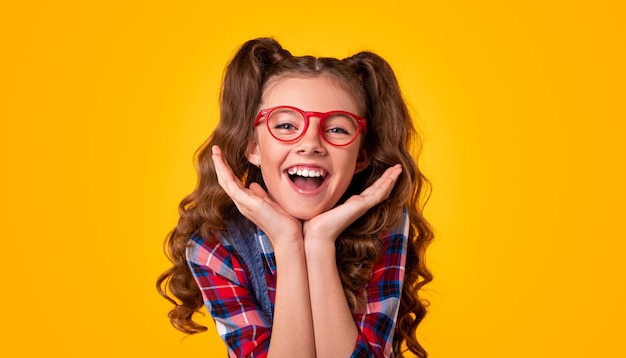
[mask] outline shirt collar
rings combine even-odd
[[[274,251],[271,241],[267,235],[259,228],[257,227],[256,234],[261,246],[261,250],[263,254],[265,260],[273,276],[276,274],[276,264],[275,260]]]

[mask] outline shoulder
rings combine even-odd
[[[223,236],[216,233],[215,238],[205,238],[197,234],[192,236],[189,240],[187,244],[186,254],[188,261],[200,264],[205,264],[213,258],[222,259],[226,257],[232,249],[231,245],[226,240]]]
[[[196,235],[192,236],[188,242],[186,253],[186,257],[192,271],[196,274],[200,271],[208,271],[219,275],[224,276],[233,281],[238,281],[236,271],[241,270],[241,265],[237,257],[233,247],[225,236],[216,233],[215,237],[220,239],[211,238],[209,239]]]
[[[385,251],[392,250],[397,250],[402,252],[406,251],[409,238],[410,225],[410,221],[407,209],[403,209],[401,217],[398,223],[390,230],[386,232],[379,236],[379,239]]]

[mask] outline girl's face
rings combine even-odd
[[[265,122],[268,118],[262,118],[255,128],[255,136],[247,151],[247,158],[253,165],[259,165],[270,197],[275,201],[289,214],[301,220],[308,220],[334,207],[346,190],[356,172],[364,169],[367,165],[366,157],[361,149],[362,134],[353,142],[345,146],[335,146],[325,141],[318,130],[320,117],[311,116],[307,130],[298,140],[291,142],[282,142],[272,136]],[[295,107],[305,111],[326,112],[336,110],[340,110],[360,115],[358,106],[353,97],[331,79],[324,77],[283,77],[268,84],[262,98],[261,109],[285,105]]]

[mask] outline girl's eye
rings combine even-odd
[[[350,116],[343,114],[335,114],[330,116],[325,120],[324,125],[324,132],[328,135],[337,139],[345,137],[350,137],[356,133],[357,128],[357,124],[355,120]]]
[[[293,130],[297,130],[296,126],[293,124],[288,122],[284,122],[282,123],[278,123],[273,126],[274,129],[279,130],[288,130],[292,131]]]
[[[269,115],[268,123],[272,131],[276,135],[281,136],[290,136],[299,131],[303,127],[304,123],[304,118],[297,111],[290,109],[278,109],[273,112]]]
[[[339,127],[331,127],[333,128],[328,128],[327,127],[326,132],[332,134],[341,135],[345,134],[346,135],[350,134],[349,131],[343,128]]]

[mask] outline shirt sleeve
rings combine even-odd
[[[271,333],[271,325],[256,301],[250,289],[248,275],[237,258],[231,246],[227,245],[223,242],[214,243],[195,237],[190,240],[187,252],[187,259],[192,273],[200,289],[205,305],[215,321],[218,333],[227,345],[229,357],[240,357],[263,358],[267,355]]]
[[[383,248],[383,254],[372,270],[372,276],[365,289],[366,306],[353,314],[359,333],[356,346],[351,357],[390,357],[392,354],[395,325],[398,313],[404,278],[408,239],[409,223],[407,212],[399,226],[386,235],[380,238]]]

